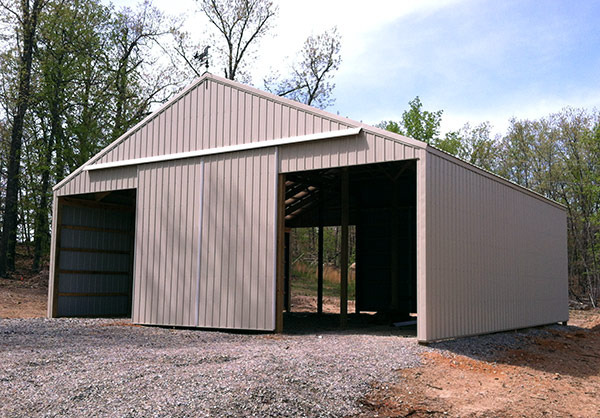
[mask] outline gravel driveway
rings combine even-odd
[[[132,326],[121,320],[89,319],[0,319],[0,416],[207,416],[341,416],[361,413],[359,400],[370,388],[370,382],[392,382],[395,378],[394,370],[419,364],[419,353],[428,349],[417,344],[415,338],[406,338],[388,327],[371,328],[367,331],[328,332],[297,335],[247,334]]]

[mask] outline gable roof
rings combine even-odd
[[[287,133],[282,130],[271,134],[256,132],[256,126],[243,134],[236,145],[249,142],[263,142],[287,138],[296,138],[308,140],[315,140],[355,134],[357,128],[376,135],[417,148],[424,149],[428,147],[426,143],[346,118],[227,79],[206,72],[157,110],[145,118],[54,186],[53,190],[57,190],[83,171],[97,168],[106,168],[110,166],[121,166],[126,164],[108,164],[124,160],[138,160],[139,163],[152,162],[157,156],[169,154],[169,159],[202,155],[202,150],[224,148],[221,152],[228,152],[226,148],[234,144],[223,143],[199,142],[183,144],[180,137],[170,147],[163,143],[163,135],[167,130],[176,131],[185,126],[185,116],[200,117],[199,113],[203,112],[202,118],[210,118],[216,124],[225,122],[218,120],[219,116],[224,117],[224,108],[214,110],[225,104],[219,102],[226,99],[219,97],[219,92],[212,93],[220,88],[223,97],[225,89],[236,92],[238,103],[242,100],[251,101],[250,105],[267,106],[266,112],[269,112],[269,106],[285,109],[296,114],[296,118],[303,119],[313,118],[313,128],[295,130],[289,127]],[[175,108],[182,103],[188,114],[175,121],[168,118]],[[250,116],[250,125],[263,117],[259,110]],[[158,133],[155,144],[147,144],[149,133]],[[205,85],[207,90],[212,82],[212,92],[205,94],[200,87]],[[286,122],[283,116],[278,122],[282,125]],[[147,150],[142,149],[144,140]],[[272,124],[277,123],[276,114]],[[291,124],[292,114],[287,122]],[[239,94],[246,96],[241,100]],[[207,137],[212,138],[209,131]],[[247,120],[249,115],[243,115]],[[201,106],[197,101],[202,100]],[[155,147],[150,151],[149,146]],[[190,152],[196,153],[183,155]]]
[[[133,165],[165,160],[172,160],[270,146],[284,145],[310,141],[318,142],[332,138],[355,135],[359,132],[407,146],[415,150],[423,150],[451,161],[463,167],[564,209],[563,205],[536,192],[421,141],[356,121],[248,86],[207,72],[194,81],[157,110],[145,118],[53,187],[53,192],[58,190],[85,171],[113,167],[124,171],[117,173],[131,178]],[[225,111],[226,105],[243,126],[241,136],[239,130],[234,133],[227,130],[231,117]],[[235,143],[228,143],[231,137],[235,137]],[[192,132],[192,126],[196,129],[195,138]],[[221,134],[215,128],[220,124]],[[167,144],[166,137],[172,140]],[[183,116],[178,112],[183,109]]]

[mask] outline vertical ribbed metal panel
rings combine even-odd
[[[498,178],[435,151],[428,153],[426,165],[426,276],[424,313],[426,324],[419,340],[432,340],[513,329],[564,321],[568,319],[566,217],[564,209]]]
[[[139,183],[136,221],[134,290],[132,319],[135,323],[166,325],[196,326],[195,312],[197,281],[197,265],[199,246],[200,210],[202,179],[202,162],[198,159],[190,159],[142,166],[139,170]]]
[[[97,161],[101,163],[180,152],[190,151],[287,137],[347,128],[349,125],[335,122],[330,117],[308,110],[292,108],[248,90],[244,90],[213,79],[205,79],[202,83],[193,88],[132,133],[113,149]],[[145,146],[138,146],[136,142],[143,142]],[[281,121],[286,120],[283,127]]]
[[[131,132],[95,163],[103,163],[225,146],[351,128],[349,124],[336,121],[334,116],[320,111],[279,103],[273,98],[263,97],[261,92],[239,86],[234,86],[215,79],[207,78]],[[124,168],[111,170],[109,174],[91,174],[83,170],[58,190],[60,195],[74,194],[108,190],[112,187],[124,189],[135,187],[135,170]],[[375,157],[365,149],[363,159]],[[343,144],[337,143],[328,147],[334,149]],[[109,178],[102,177],[110,174]]]
[[[203,160],[197,159],[160,163],[140,167],[137,211],[133,322],[148,324],[267,330],[274,330],[274,285],[276,170],[275,150],[271,149],[216,156]]]
[[[277,167],[274,149],[270,149],[210,157],[205,160],[202,202],[202,219],[197,322],[197,326],[204,327],[273,330],[275,325],[274,311],[275,259],[275,216]]]
[[[90,171],[83,171],[54,192],[56,196],[60,196],[98,192],[131,189],[137,188],[137,167],[131,166],[110,169],[106,170]]]
[[[341,138],[289,145],[281,148],[280,159],[280,173],[299,171],[327,168],[412,159],[416,158],[419,149],[364,130],[359,135]]]

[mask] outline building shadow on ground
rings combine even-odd
[[[564,375],[583,378],[600,375],[600,325],[590,328],[584,328],[576,326],[549,325],[547,326],[458,339],[429,344],[430,348],[442,350],[476,360],[525,368],[529,368],[557,376]]]
[[[416,325],[412,325],[400,327],[396,327],[386,318],[372,314],[348,314],[346,325],[342,327],[339,314],[326,313],[320,314],[308,312],[291,312],[289,313],[284,313],[284,328],[283,333],[287,335],[306,335],[324,333],[331,333],[349,335],[356,335],[360,334],[369,335],[393,335],[401,337],[416,337]]]

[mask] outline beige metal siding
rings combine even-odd
[[[566,214],[563,209],[532,194],[457,161],[429,151],[426,166],[426,250],[426,275],[424,312],[426,325],[418,337],[421,341],[514,329],[568,320]]]
[[[199,243],[198,239],[200,228],[200,193],[202,182],[201,162],[197,159],[190,159],[142,166],[139,170],[139,186],[137,194],[134,277],[132,319],[134,323],[166,325],[195,326],[196,291]]]
[[[298,171],[375,163],[419,158],[425,152],[421,149],[366,131],[362,131],[359,135],[352,136],[345,138],[340,138],[290,145],[281,148],[280,157],[280,172],[284,173]]]
[[[232,86],[207,77],[202,83],[191,89],[177,100],[130,134],[118,145],[95,162],[102,163],[234,145],[349,128],[350,125],[334,121],[333,119],[308,110],[287,106],[272,99],[260,96],[251,90]]]
[[[137,188],[137,167],[131,166],[95,171],[82,171],[54,192],[55,196],[59,196],[118,190],[133,189]]]
[[[276,178],[276,150],[269,149],[251,151],[238,154],[227,154],[206,158],[204,168],[204,180],[202,198],[202,219],[199,280],[198,285],[198,309],[197,326],[204,327],[273,330],[275,326],[274,306],[275,278]]]
[[[140,167],[137,212],[133,323],[266,330],[274,330],[275,243],[276,161],[274,148],[197,159],[151,164]]]

